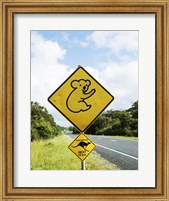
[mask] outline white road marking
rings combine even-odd
[[[135,157],[124,153],[122,152],[116,151],[118,150],[111,149],[107,147],[97,144],[96,145],[98,146],[111,151],[114,152],[118,153],[125,156],[129,157],[133,159],[137,160],[139,159]]]
[[[117,142],[117,140],[113,140],[113,138],[111,141]]]

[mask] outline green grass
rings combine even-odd
[[[79,158],[73,153],[68,149],[68,145],[73,141],[69,136],[62,135],[49,140],[34,141],[31,145],[31,169],[34,170],[80,170],[81,168],[81,162]],[[118,169],[116,165],[113,164],[102,158],[99,154],[94,151],[92,151],[92,153],[86,158],[85,162],[86,166],[86,170],[113,170]]]
[[[100,137],[104,137],[117,138],[125,139],[138,140],[138,137],[134,137],[124,136],[114,136],[104,135],[100,135]],[[90,133],[89,135],[91,135]],[[93,136],[94,136],[94,135],[93,134]],[[98,134],[98,136],[99,136],[99,135]]]
[[[109,137],[116,138],[121,138],[125,139],[138,140],[138,137],[134,137],[124,136],[111,136]]]

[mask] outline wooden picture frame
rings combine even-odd
[[[147,200],[151,201],[160,200],[166,201],[169,200],[169,167],[168,163],[169,159],[169,139],[168,106],[169,95],[168,88],[169,84],[168,63],[168,39],[167,35],[169,24],[168,22],[169,12],[168,0],[153,1],[145,0],[132,0],[116,1],[112,0],[104,1],[93,0],[89,1],[75,0],[68,1],[64,0],[61,1],[57,0],[29,0],[31,1],[23,0],[10,1],[8,0],[1,0],[0,5],[1,12],[0,41],[0,50],[1,54],[0,61],[0,77],[1,75],[0,84],[0,109],[1,113],[0,124],[0,177],[0,199],[5,201],[10,200],[10,201],[51,200],[82,200],[94,201],[101,200]],[[156,15],[156,54],[155,52],[156,58],[156,161],[155,165],[156,175],[156,186],[152,188],[145,187],[139,188],[134,187],[130,188],[42,188],[14,187],[13,183],[14,179],[13,165],[14,163],[14,157],[13,153],[14,149],[14,114],[13,109],[14,105],[13,100],[13,79],[14,70],[13,66],[14,60],[14,39],[13,35],[14,23],[13,19],[15,14],[19,14],[20,13],[28,14],[31,13],[41,13],[45,14],[52,13],[108,13],[119,13],[133,14],[137,13],[141,14],[152,13]]]

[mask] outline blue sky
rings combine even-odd
[[[138,31],[31,31],[31,100],[36,101],[47,108],[50,113],[54,116],[57,123],[63,126],[70,126],[69,122],[55,109],[48,103],[47,99],[52,92],[78,67],[78,64],[82,66],[106,88],[115,98],[115,99],[107,109],[116,109],[120,110],[129,108],[134,101],[138,100]]]

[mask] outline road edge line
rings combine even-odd
[[[124,153],[122,152],[120,152],[116,150],[106,147],[102,145],[96,144],[95,142],[95,145],[99,146],[106,149],[120,154],[131,158],[137,160],[139,159],[135,157]]]

